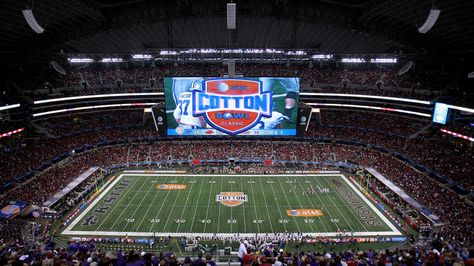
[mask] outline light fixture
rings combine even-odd
[[[234,3],[227,3],[227,29],[236,29],[236,4]]]
[[[343,58],[342,57],[341,62],[346,63],[364,63],[365,61],[365,59],[361,58]]]
[[[66,75],[66,72],[59,63],[55,61],[51,61],[50,64],[55,71],[62,75]]]
[[[146,54],[133,54],[132,57],[134,59],[152,59],[152,55]]]
[[[437,20],[440,14],[441,10],[437,9],[431,9],[429,14],[424,24],[419,28],[418,29],[419,33],[423,33],[424,34],[426,33],[433,27]]]
[[[121,58],[104,58],[100,61],[103,63],[118,63],[123,61],[123,59]]]
[[[405,74],[406,73],[413,67],[414,63],[413,61],[411,61],[407,62],[398,72],[399,77],[400,76]]]
[[[91,58],[68,58],[68,61],[71,63],[89,63],[93,62],[93,59]]]
[[[40,34],[44,32],[45,31],[44,28],[41,27],[36,20],[31,9],[24,9],[26,10],[22,10],[23,15],[27,23],[33,31],[34,31],[38,34]]]
[[[331,54],[316,54],[311,56],[313,57],[311,58],[316,59],[329,59],[333,58],[333,55]]]
[[[369,60],[371,61],[369,62],[374,63],[397,63],[397,58],[373,58]]]

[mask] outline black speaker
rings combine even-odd
[[[298,134],[299,137],[304,137],[305,135],[306,130],[311,118],[312,108],[312,107],[303,103],[299,103],[298,110],[297,126]]]
[[[167,135],[166,133],[167,129],[166,116],[165,103],[163,102],[164,103],[159,103],[151,107],[153,118],[155,125],[156,128],[158,132],[161,137],[165,137]]]

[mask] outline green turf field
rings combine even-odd
[[[69,224],[62,233],[68,235],[109,236],[143,236],[158,235],[185,236],[224,235],[237,234],[253,236],[259,233],[299,232],[316,236],[336,236],[337,232],[344,231],[353,236],[401,235],[397,228],[342,174],[306,175],[202,175],[180,174],[124,173],[113,180],[88,207]]]

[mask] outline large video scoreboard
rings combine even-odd
[[[199,136],[222,135],[269,136],[293,136],[297,134],[296,123],[298,114],[299,84],[299,78],[293,77],[226,78],[182,77],[168,77],[164,79],[167,132],[167,136]]]

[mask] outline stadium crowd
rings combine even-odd
[[[299,265],[344,266],[369,265],[377,266],[388,265],[402,265],[413,266],[417,265],[464,266],[472,266],[474,262],[474,251],[462,245],[454,245],[448,242],[437,239],[431,242],[422,242],[407,248],[399,248],[392,250],[383,250],[379,251],[370,249],[363,251],[350,248],[340,252],[330,251],[332,242],[322,239],[306,250],[292,253],[279,248],[281,243],[251,239],[251,240],[241,240],[238,257],[240,258],[241,264],[246,266],[255,265],[295,266]],[[91,240],[87,241],[71,240],[66,247],[56,247],[49,237],[45,237],[43,241],[38,241],[37,246],[29,246],[24,242],[20,241],[14,242],[3,242],[0,251],[0,264],[5,265],[79,265],[96,266],[100,265],[129,266],[138,266],[142,265],[151,266],[179,265],[190,266],[215,266],[219,262],[209,253],[198,252],[197,255],[182,257],[172,252],[161,252],[157,253],[138,250],[125,251],[119,250],[102,250],[97,247],[99,243]],[[295,241],[304,242],[303,236]]]
[[[401,76],[393,69],[378,68],[318,67],[311,68],[305,65],[253,64],[249,63],[236,65],[236,72],[250,77],[269,76],[297,76],[301,78],[302,91],[312,91],[367,94],[414,98],[427,100],[431,100],[440,89],[447,83],[448,77],[440,73],[415,72]],[[49,97],[68,96],[87,94],[116,93],[123,92],[143,92],[151,88],[155,90],[163,88],[163,78],[173,76],[208,76],[212,77],[225,75],[228,67],[217,63],[186,63],[178,66],[170,65],[153,65],[149,67],[134,66],[107,68],[100,68],[70,69],[65,76],[59,75],[48,75],[40,79],[40,84],[34,86],[30,85],[25,87],[32,88],[31,95],[36,99]]]
[[[261,141],[262,142],[248,141],[235,142],[229,141],[217,141],[209,142],[201,141],[191,142],[187,141],[175,142],[160,141],[153,143],[130,144],[98,148],[91,151],[77,154],[59,166],[55,166],[39,174],[29,182],[34,182],[35,186],[31,186],[27,182],[19,185],[12,190],[2,195],[0,203],[4,204],[10,200],[22,200],[35,204],[40,204],[53,194],[91,166],[98,166],[105,169],[117,164],[132,165],[136,162],[154,162],[171,158],[175,160],[204,159],[226,160],[230,158],[239,159],[269,159],[273,157],[275,161],[282,160],[291,160],[294,155],[297,161],[309,161],[313,160],[325,164],[337,161],[354,163],[364,167],[369,166],[375,168],[439,216],[446,222],[440,233],[446,239],[470,242],[474,240],[473,234],[465,232],[474,232],[474,208],[467,204],[453,192],[417,170],[393,157],[371,149],[362,147],[330,144],[322,144],[307,142],[300,145],[298,142],[284,144],[283,142]],[[249,172],[279,172],[278,166],[244,165],[236,171]],[[291,164],[283,169],[322,169],[319,165],[298,164],[298,168]],[[204,173],[207,168],[201,168]]]
[[[144,120],[143,109],[123,110],[65,116],[36,121],[35,125],[45,130],[49,136],[34,135],[32,139],[3,146],[0,152],[0,186],[17,178],[12,188],[0,195],[0,206],[11,200],[23,200],[35,205],[39,205],[91,166],[98,166],[106,169],[114,165],[134,165],[138,162],[199,159],[226,160],[230,159],[275,160],[275,165],[250,164],[234,167],[220,166],[218,172],[235,171],[246,173],[276,172],[286,170],[331,169],[330,164],[338,161],[373,167],[391,180],[440,217],[446,224],[436,229],[437,235],[445,241],[444,248],[435,251],[423,250],[413,254],[413,250],[369,254],[365,253],[335,254],[305,253],[282,256],[275,254],[273,264],[344,265],[343,261],[352,265],[386,265],[396,263],[411,265],[448,265],[473,263],[467,258],[465,246],[474,244],[474,208],[449,189],[408,165],[393,157],[373,149],[353,146],[320,143],[312,141],[258,141],[252,140],[230,141],[211,141],[142,142],[132,143],[131,139],[157,138],[157,134],[152,125]],[[320,125],[313,124],[307,135],[316,138],[342,139],[371,144],[395,151],[461,184],[468,189],[474,190],[474,183],[471,177],[474,172],[473,153],[455,149],[440,138],[439,132],[422,131],[429,121],[369,112],[359,113],[337,110],[323,110]],[[395,70],[347,70],[311,68],[307,66],[297,66],[244,64],[237,66],[236,72],[251,76],[301,76],[304,89],[320,89],[325,92],[357,93],[429,99],[434,95],[417,92],[418,87],[435,91],[446,82],[443,76],[435,73],[413,73],[407,76],[398,76]],[[115,265],[172,264],[202,265],[188,260],[172,259],[171,255],[155,255],[148,253],[110,254],[89,248],[81,248],[84,243],[71,244],[68,250],[59,249],[52,251],[49,237],[45,230],[40,234],[36,226],[22,219],[1,220],[0,226],[1,264],[61,265],[66,264],[103,265],[113,261]],[[70,95],[117,92],[143,92],[148,87],[162,87],[162,78],[166,76],[214,76],[226,73],[226,67],[220,64],[187,64],[179,67],[159,66],[148,68],[133,68],[90,70],[71,70],[63,79],[53,75],[47,77],[51,91],[55,88],[80,86],[82,81],[95,88],[86,90],[65,90],[63,95]],[[89,151],[76,154],[75,149],[100,143],[123,140],[125,144],[93,148]],[[36,171],[37,168],[64,154],[73,155],[44,171]],[[41,235],[45,243],[27,247],[25,243],[31,240],[31,235]],[[193,172],[207,172],[216,169],[205,166],[193,167]],[[403,92],[385,88],[412,88]],[[117,79],[130,86],[117,86]],[[311,165],[304,162],[318,161],[321,165]],[[383,81],[383,89],[376,85]],[[344,86],[343,80],[348,80],[348,86]],[[27,178],[18,178],[30,172]],[[281,159],[292,163],[280,163]],[[272,264],[267,261],[260,264]]]

